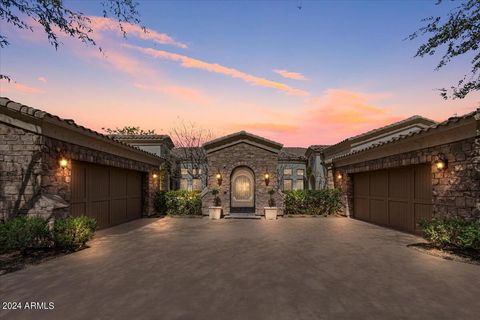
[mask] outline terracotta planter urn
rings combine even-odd
[[[265,212],[265,219],[268,220],[276,220],[277,218],[277,214],[278,208],[276,207],[266,207],[264,208]]]
[[[221,219],[222,209],[222,207],[212,206],[213,207],[209,207],[209,218],[212,220],[216,220]]]

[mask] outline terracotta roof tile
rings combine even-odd
[[[384,141],[373,144],[361,149],[356,150],[339,156],[333,159],[339,159],[356,154],[369,150],[391,143],[402,140],[428,132],[443,127],[459,122],[459,121],[473,117],[477,114],[480,114],[480,108],[475,111],[466,114],[461,116],[457,116],[451,117],[444,121],[422,129],[418,131],[411,132],[407,134],[396,136]]]
[[[40,119],[49,118],[55,119],[64,123],[73,128],[80,129],[86,133],[90,133],[95,135],[99,138],[110,143],[115,144],[119,144],[130,148],[142,153],[159,158],[164,158],[156,156],[156,154],[145,151],[138,148],[116,140],[98,132],[80,125],[77,125],[73,120],[69,120],[63,119],[55,115],[50,114],[50,113],[15,102],[6,97],[0,97],[0,107],[4,107],[17,112]]]
[[[436,121],[417,115],[415,115],[396,122],[377,128],[373,129],[357,135],[344,139],[339,142],[327,147],[334,147],[348,141],[353,141],[372,134],[385,130],[399,126],[405,124],[414,120],[420,120],[424,122],[429,123],[431,127],[432,126],[438,124]]]

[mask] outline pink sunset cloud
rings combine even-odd
[[[307,79],[303,74],[282,69],[274,69],[273,72],[274,72],[285,78],[296,80],[307,80]]]
[[[152,57],[171,61],[180,62],[180,65],[185,68],[191,68],[204,70],[210,72],[217,73],[240,79],[250,84],[274,89],[282,91],[290,95],[299,96],[307,96],[310,94],[303,90],[294,88],[282,83],[273,81],[246,73],[233,68],[226,67],[215,63],[210,63],[183,55],[155,49],[136,46],[125,44],[124,46],[141,52]]]
[[[258,133],[270,133],[274,132],[279,133],[295,133],[301,130],[300,126],[296,124],[281,123],[271,122],[256,122],[254,123],[245,123],[233,125],[230,127],[234,130],[239,130],[254,131]]]
[[[340,141],[345,138],[359,134],[406,118],[411,115],[399,115],[393,112],[394,108],[390,106],[383,106],[382,102],[391,96],[385,93],[369,93],[345,89],[327,89],[323,95],[306,100],[304,104],[292,110],[274,110],[262,108],[259,117],[281,119],[277,122],[273,121],[265,122],[244,122],[229,125],[235,129],[244,128],[249,131],[283,143],[287,146],[307,146],[313,144],[332,144]],[[290,119],[286,123],[285,119]]]
[[[188,48],[188,46],[181,42],[177,41],[170,36],[164,33],[160,33],[154,30],[150,29],[143,29],[141,26],[129,23],[122,23],[122,28],[127,34],[127,36],[132,36],[139,39],[152,41],[156,43],[175,46],[184,49]],[[120,27],[118,22],[109,18],[100,17],[96,16],[90,16],[91,26],[93,30],[98,31],[107,31],[114,32],[118,35],[124,36]]]
[[[170,95],[175,97],[192,103],[199,104],[207,104],[212,100],[199,90],[191,88],[179,86],[168,85],[164,86],[160,85],[150,85],[139,83],[135,83],[134,86],[135,88],[146,91],[152,91]]]
[[[17,82],[11,82],[3,81],[0,83],[0,87],[2,94],[7,93],[11,91],[15,91],[27,94],[40,94],[44,92],[43,90],[23,83]]]
[[[47,83],[47,78],[42,76],[41,76],[37,78],[37,80],[43,83]]]

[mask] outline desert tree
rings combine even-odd
[[[418,48],[415,57],[435,56],[439,51],[443,51],[441,58],[436,67],[437,71],[449,63],[455,58],[461,56],[471,56],[471,69],[463,78],[458,81],[456,85],[452,85],[449,89],[443,88],[439,89],[441,96],[445,99],[462,99],[472,92],[480,89],[480,54],[479,50],[480,32],[480,0],[468,0],[461,3],[448,13],[446,17],[434,16],[422,20],[426,24],[407,38],[412,40],[422,36],[428,36],[427,41]],[[441,5],[442,1],[438,0],[437,5]]]
[[[34,32],[32,24],[33,21],[39,24],[43,29],[49,43],[57,49],[61,43],[59,39],[59,34],[63,34],[90,45],[97,46],[97,44],[92,36],[94,31],[91,26],[91,21],[89,17],[83,13],[66,6],[64,1],[60,0],[0,0],[0,19],[2,23],[8,24],[17,29],[24,29]],[[101,14],[106,18],[112,18],[118,22],[118,27],[126,37],[126,32],[123,26],[127,23],[140,25],[138,7],[138,3],[134,0],[100,0],[99,4],[101,8]],[[0,48],[3,49],[11,44],[3,30],[0,30]],[[11,76],[0,73],[0,79],[11,81]],[[143,32],[147,32],[146,28],[142,26]],[[101,46],[97,47],[102,51]]]
[[[125,126],[121,128],[116,127],[115,129],[109,128],[102,128],[107,134],[114,135],[155,135],[156,133],[154,129],[142,129],[141,127],[137,126]]]

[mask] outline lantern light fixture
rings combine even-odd
[[[270,177],[270,176],[268,172],[264,174],[264,180],[267,187],[269,185]]]
[[[436,168],[440,171],[442,171],[446,169],[447,167],[447,161],[442,159],[440,159],[435,162],[435,164]]]
[[[158,174],[157,173],[153,173],[152,175],[153,179],[157,179],[158,178]]]
[[[61,157],[59,160],[59,166],[63,169],[67,168],[68,165],[68,161],[65,157]]]
[[[216,177],[217,183],[219,186],[222,184],[222,174],[221,176],[220,172],[218,172],[215,177]]]
[[[338,172],[336,176],[337,178],[337,180],[342,180],[343,178],[343,174],[340,172]]]

